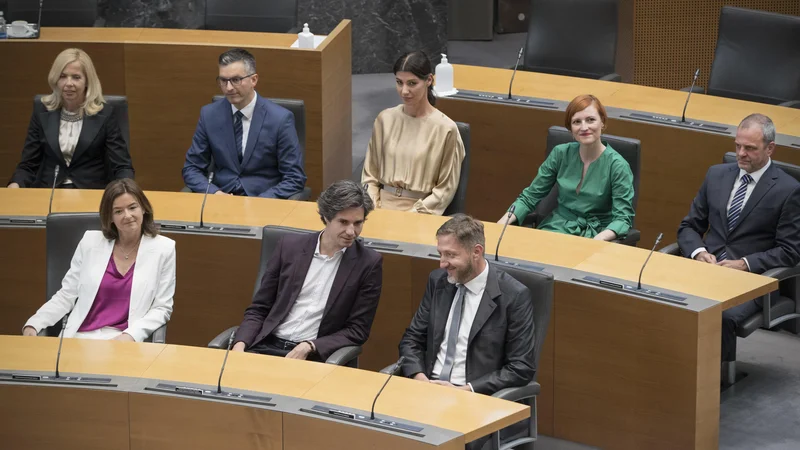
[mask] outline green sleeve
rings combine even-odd
[[[635,215],[632,204],[634,195],[633,176],[629,164],[623,158],[619,157],[612,163],[611,172],[611,187],[612,201],[611,210],[612,220],[606,228],[616,233],[618,237],[625,236],[631,228],[633,218]]]
[[[539,168],[538,173],[532,182],[529,187],[525,188],[517,199],[513,204],[515,208],[514,214],[517,218],[519,223],[522,223],[527,215],[533,211],[541,200],[548,195],[556,182],[558,173],[563,156],[568,150],[570,144],[562,144],[553,148],[550,154]]]

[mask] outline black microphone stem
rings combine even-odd
[[[515,210],[515,205],[512,204],[508,211],[507,218],[504,225],[497,243],[495,255],[495,262],[499,261],[499,248],[506,229],[510,221],[510,219]]]
[[[517,60],[514,69],[509,86],[508,99],[512,99],[512,93],[511,95],[513,83],[518,67],[520,61],[522,56],[524,47],[521,47],[519,51]]]
[[[200,219],[200,228],[204,228],[204,210],[210,186],[212,182],[214,176],[214,172],[210,172],[208,178],[207,187],[204,196],[201,208]]]
[[[56,187],[58,175],[60,170],[60,166],[56,164],[54,171],[54,178],[53,185],[51,191],[49,203],[48,216],[52,211],[52,207],[54,192]]]
[[[663,237],[663,233],[659,233],[659,234],[652,249],[647,258],[640,271],[640,273],[638,281],[637,290],[641,290],[641,282],[642,276],[644,269],[646,266],[656,247],[662,238]]]
[[[59,368],[61,352],[64,336],[69,315],[69,313],[66,313],[62,320],[62,328],[57,355],[57,358],[55,370],[55,377],[56,379],[60,378]]]
[[[394,373],[403,363],[406,357],[401,356],[397,362],[391,366],[391,370],[388,377],[379,391],[375,397],[372,404],[370,420],[375,420],[375,414],[374,412],[376,403],[382,392],[394,374]]]
[[[230,334],[228,345],[227,348],[221,369],[218,381],[217,393],[220,394],[222,393],[221,386],[221,382],[224,371],[229,353],[231,349],[235,336],[235,331]]]
[[[681,121],[683,123],[685,123],[685,118],[686,110],[688,106],[689,100],[691,96],[694,87],[699,75],[701,69],[697,68],[695,73],[693,79],[688,96],[687,97],[683,110]]]

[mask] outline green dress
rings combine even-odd
[[[573,142],[556,146],[538,170],[538,174],[529,187],[524,190],[515,202],[515,215],[521,222],[548,194],[556,182],[558,186],[558,205],[549,216],[538,224],[539,229],[592,238],[605,229],[613,230],[619,237],[625,236],[631,227],[635,213],[632,206],[634,194],[633,177],[630,167],[626,160],[608,144],[601,156],[589,165],[580,192],[576,194],[576,189],[582,177],[583,165],[579,152],[579,143]]]

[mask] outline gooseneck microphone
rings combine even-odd
[[[499,248],[503,238],[504,234],[509,223],[511,217],[515,210],[515,205],[512,204],[508,210],[507,219],[504,225],[497,243],[495,255],[495,262],[499,261]]]
[[[199,227],[204,229],[204,210],[210,186],[213,180],[214,172],[210,172],[208,178],[207,187],[205,191],[200,213],[200,218]]]
[[[700,68],[697,68],[693,77],[693,79],[683,110],[681,121],[683,123],[685,123],[685,117],[686,111],[692,92],[697,80],[700,73]]]
[[[379,397],[387,384],[392,377],[395,372],[403,363],[406,357],[402,356],[390,367],[389,375],[385,382],[377,394],[373,401],[371,411],[370,420],[375,420],[375,408],[376,402]]]
[[[69,313],[66,313],[62,320],[62,327],[58,350],[56,363],[55,370],[55,378],[58,379],[60,378],[59,367],[60,363],[60,359],[63,341],[69,315]]]
[[[518,68],[518,66],[522,56],[524,47],[521,47],[519,51],[518,56],[510,82],[509,86],[508,99],[512,99],[512,94],[511,94],[514,78]]]
[[[640,271],[640,273],[638,281],[637,290],[641,290],[642,289],[641,284],[642,275],[645,268],[656,247],[659,243],[663,237],[663,233],[659,233],[659,234],[652,249],[642,267]]]
[[[233,331],[230,336],[229,339],[226,352],[221,369],[218,381],[217,394],[221,394],[222,392],[221,386],[221,382],[229,353],[231,349],[235,337],[236,331]]]
[[[59,175],[60,167],[61,166],[57,165],[55,167],[53,180],[53,184],[51,190],[50,198],[49,202],[48,215],[52,212],[52,207],[54,192],[56,187],[58,175]]]

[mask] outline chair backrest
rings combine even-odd
[[[595,79],[615,72],[615,67],[618,27],[618,0],[531,0],[530,5],[529,23],[523,65],[524,70]]]
[[[262,232],[261,251],[259,269],[253,295],[255,295],[260,287],[263,277],[266,272],[267,264],[281,238],[289,234],[300,234],[315,233],[316,231],[307,230],[288,227],[272,226],[263,226]]]
[[[107,104],[113,108],[113,114],[117,122],[128,149],[130,149],[130,138],[127,96],[111,95],[104,95]],[[41,103],[41,98],[45,95],[39,94],[34,97],[34,111]]]
[[[779,168],[792,177],[800,182],[800,166],[772,159],[772,164],[774,164]],[[723,163],[735,163],[737,159],[736,158],[736,154],[733,152],[729,152],[724,155],[723,159]]]
[[[456,122],[464,146],[465,152],[464,158],[462,162],[459,182],[454,196],[451,202],[445,210],[443,214],[447,216],[465,212],[467,187],[469,171],[470,149],[470,128],[469,124],[461,122]]]
[[[297,0],[206,0],[205,17],[206,29],[219,30],[285,33],[298,25],[298,6]]]
[[[777,104],[792,100],[800,100],[800,17],[734,7],[726,6],[721,9],[717,42],[707,92],[712,95],[764,103]]]
[[[554,278],[552,274],[541,272],[528,270],[496,263],[491,261],[495,268],[505,272],[524,285],[531,291],[533,302],[533,306],[535,333],[535,343],[534,348],[535,362],[537,370],[533,380],[536,380],[539,372],[539,360],[544,343],[552,311],[554,292]]]
[[[47,27],[93,27],[98,16],[98,0],[47,0],[42,3],[41,25]],[[39,23],[39,0],[8,0],[6,18],[9,23],[14,20],[24,20],[30,23]]]
[[[63,279],[70,267],[71,261],[79,243],[87,230],[101,230],[99,213],[52,213],[47,217],[46,226],[46,302],[61,288]],[[48,328],[47,335],[58,335],[61,329],[61,321]]]
[[[638,201],[641,159],[641,142],[635,139],[603,134],[601,141],[609,145],[623,157],[629,164],[633,175],[634,195],[632,202],[633,209],[636,211]],[[564,127],[557,126],[553,126],[548,129],[546,155],[549,155],[553,148],[558,145],[575,141],[574,140],[572,133]],[[557,184],[548,196],[537,205],[536,212],[543,218],[549,215],[557,205]]]

